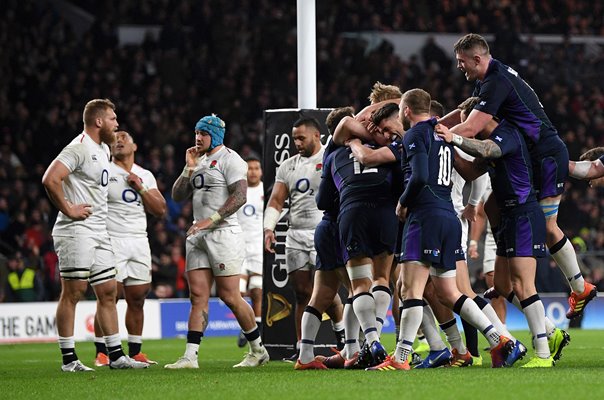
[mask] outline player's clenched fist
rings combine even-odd
[[[131,172],[126,178],[128,185],[138,192],[144,189],[144,186],[141,178],[137,175]]]

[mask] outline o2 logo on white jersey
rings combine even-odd
[[[101,174],[101,185],[102,187],[106,187],[108,185],[109,181],[109,173],[107,169],[103,169],[103,170]]]
[[[309,195],[313,195],[315,190],[310,188],[310,183],[309,179],[305,178],[302,178],[297,181],[295,185],[295,189],[299,192],[303,194],[309,191]]]
[[[204,186],[204,178],[203,174],[198,174],[193,177],[192,182],[193,187],[197,189],[202,189]]]
[[[256,215],[256,210],[253,204],[247,204],[243,207],[242,211],[244,215],[248,217],[252,217]]]
[[[139,197],[137,193],[133,189],[127,188],[129,189],[125,189],[122,193],[122,200],[127,203],[131,203],[139,200]]]

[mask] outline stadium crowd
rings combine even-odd
[[[190,204],[172,201],[169,190],[183,167],[182,155],[191,142],[194,121],[201,115],[215,111],[227,124],[227,144],[244,157],[262,154],[262,113],[264,109],[296,107],[296,9],[291,4],[259,0],[193,2],[161,0],[137,1],[115,0],[74,2],[96,17],[90,29],[80,34],[49,3],[30,0],[8,0],[0,13],[0,45],[4,54],[0,61],[0,221],[0,276],[5,277],[8,270],[28,269],[35,272],[35,290],[19,295],[0,287],[0,301],[55,300],[60,291],[60,278],[50,233],[56,214],[40,184],[43,172],[63,146],[82,129],[81,112],[87,99],[108,97],[116,102],[120,127],[132,133],[139,145],[137,162],[156,176],[158,187],[168,201],[169,215],[164,219],[150,219],[149,236],[154,259],[152,297],[186,297],[184,275],[184,235],[193,218]],[[527,1],[520,6],[508,1],[437,1],[431,9],[425,2],[363,1],[342,0],[335,2],[317,2],[317,103],[319,107],[354,106],[358,111],[367,104],[366,96],[375,80],[398,86],[404,91],[413,87],[423,87],[450,110],[469,95],[471,88],[453,68],[452,50],[442,48],[428,40],[419,54],[402,61],[387,41],[367,52],[365,41],[342,37],[343,32],[368,30],[466,33],[495,33],[492,53],[518,70],[534,88],[575,161],[589,148],[604,145],[604,54],[602,46],[571,43],[571,35],[603,35],[602,1],[573,0],[549,2]],[[571,179],[560,209],[559,223],[580,252],[604,249],[603,191]],[[118,24],[157,24],[162,28],[158,38],[148,35],[141,45],[120,46],[116,28]],[[539,44],[536,40],[519,41],[520,33],[562,33],[568,35],[563,44]],[[550,270],[540,271],[543,291],[566,291],[554,264]],[[584,257],[591,274],[588,278],[604,291],[604,262],[599,257]]]

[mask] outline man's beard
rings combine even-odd
[[[106,143],[107,145],[111,145],[113,144],[115,140],[115,136],[114,131],[108,128],[103,127],[100,131],[100,135],[99,135],[102,142]]]

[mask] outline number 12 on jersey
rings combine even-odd
[[[355,175],[363,173],[377,173],[379,169],[375,168],[367,168],[362,165],[354,156],[352,153],[349,156],[349,158],[353,159],[354,171]]]

